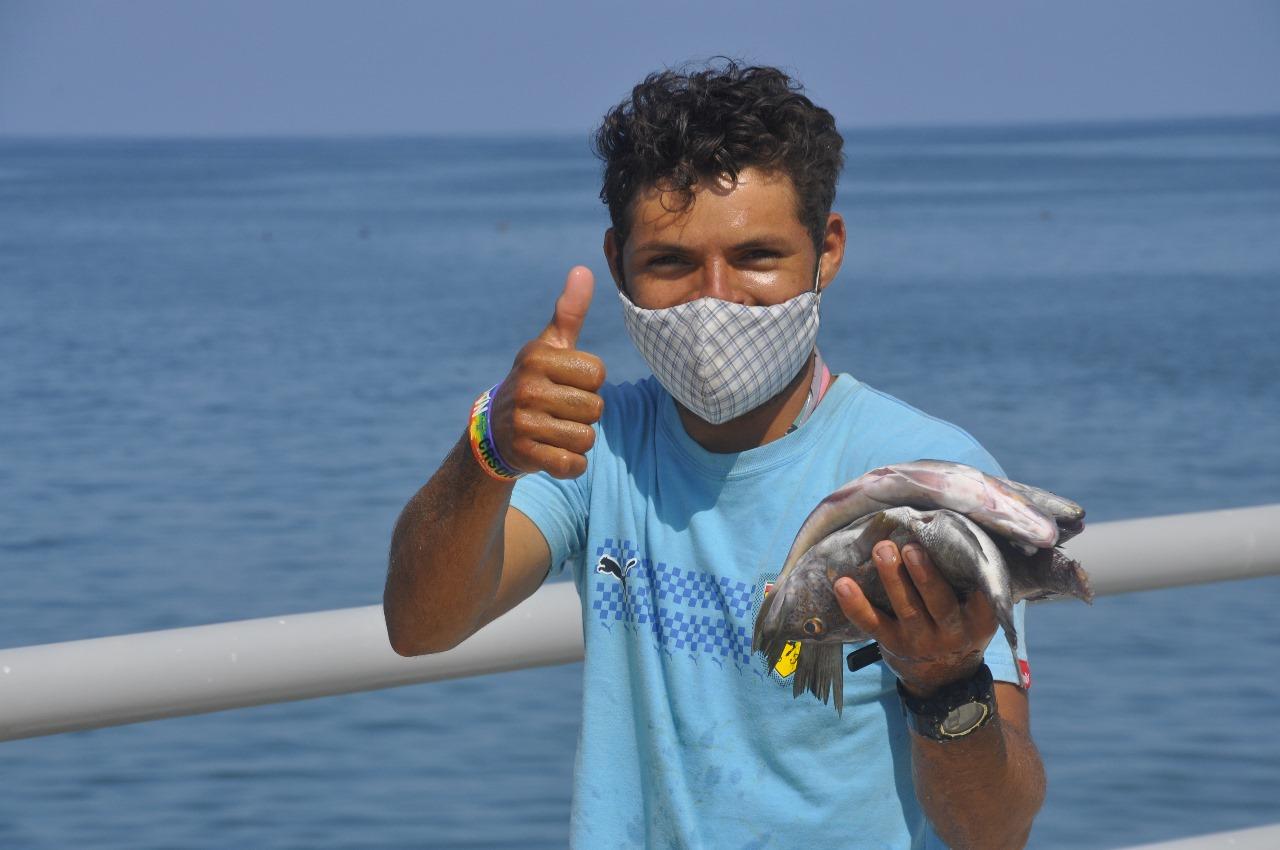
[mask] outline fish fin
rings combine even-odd
[[[1018,636],[1012,615],[1011,607],[1006,616],[997,610],[997,619],[1003,630],[1013,657],[1015,668],[1017,667],[1018,657]]]
[[[838,714],[842,714],[843,704],[843,645],[839,643],[802,642],[796,669],[793,675],[793,696],[797,697],[807,690],[825,704],[834,697],[834,706]]]
[[[979,568],[977,578],[981,588],[985,592],[999,623],[1007,637],[1016,657],[1017,642],[1018,638],[1013,613],[1013,595],[1011,588],[1009,565],[996,542],[979,526],[963,514],[952,513],[953,517],[959,520],[959,525],[969,536],[969,542],[977,556]]]
[[[774,639],[766,645],[761,646],[757,651],[761,651],[765,655],[766,661],[766,669],[772,670],[778,665],[789,642],[784,639]]]
[[[1007,638],[1016,663],[1018,644],[1018,635],[1014,618],[1012,600],[1006,586],[1005,596],[1001,599],[992,598],[991,603],[996,615],[997,621],[1002,628]],[[987,591],[990,599],[991,592]]]

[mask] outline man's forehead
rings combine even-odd
[[[739,173],[736,180],[727,175],[700,180],[689,193],[663,188],[660,183],[639,192],[632,206],[631,232],[633,244],[680,239],[683,234],[712,230],[729,232],[742,239],[778,237],[781,231],[805,231],[798,217],[797,195],[790,177],[786,173],[748,168]]]
[[[727,173],[701,177],[689,190],[694,197],[708,196],[717,198],[754,197],[764,194],[788,194],[794,199],[796,194],[793,182],[788,174],[780,170],[766,170],[755,167],[747,167],[734,176]],[[636,202],[646,204],[657,203],[674,208],[680,204],[671,202],[686,194],[684,189],[672,188],[669,180],[660,179],[637,192]]]

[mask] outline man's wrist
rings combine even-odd
[[[956,683],[966,681],[973,677],[984,664],[982,652],[974,652],[963,657],[928,661],[901,658],[885,652],[885,660],[901,687],[914,698],[926,699]]]
[[[467,433],[472,455],[487,476],[501,482],[511,482],[525,474],[507,464],[499,451],[493,433],[491,413],[492,404],[502,381],[481,394],[473,404]]]

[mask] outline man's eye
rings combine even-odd
[[[745,255],[745,259],[752,262],[770,260],[776,259],[780,256],[779,252],[769,249],[754,249],[750,251]]]
[[[674,255],[662,255],[653,258],[649,262],[649,266],[654,267],[669,267],[679,265],[684,262],[682,258]]]

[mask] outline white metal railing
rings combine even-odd
[[[1280,823],[1265,826],[1241,830],[1202,835],[1127,848],[1127,850],[1227,850],[1274,850],[1280,846]]]
[[[581,660],[583,650],[580,603],[571,583],[551,584],[450,652],[408,660],[390,649],[379,605],[7,649],[0,649],[0,741],[474,675]],[[1065,548],[1088,569],[1097,595],[1280,574],[1280,504],[1266,506],[1096,524]]]

